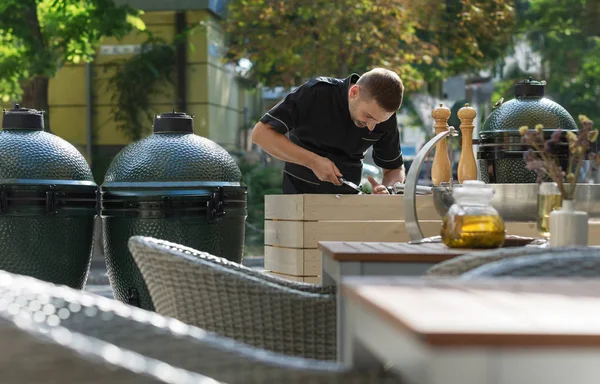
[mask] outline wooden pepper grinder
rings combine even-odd
[[[436,145],[436,149],[432,165],[432,183],[437,186],[444,182],[450,182],[451,178],[451,165],[447,150],[446,139],[439,141]],[[447,122],[451,114],[451,110],[441,104],[434,109],[431,114],[435,121],[434,126],[436,135],[445,131],[448,130],[449,127]]]
[[[458,117],[461,121],[460,128],[462,134],[461,153],[458,168],[458,181],[462,184],[464,180],[478,180],[478,174],[476,162],[472,146],[473,145],[472,138],[472,133],[474,128],[473,121],[477,115],[476,110],[467,103],[464,107],[460,108],[457,113]]]

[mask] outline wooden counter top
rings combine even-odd
[[[321,241],[318,248],[326,255],[337,261],[385,262],[431,262],[435,263],[444,261],[466,253],[475,251],[470,249],[450,249],[443,244],[439,243],[421,244],[414,244],[394,242],[345,242]]]
[[[395,327],[412,334],[423,343],[434,346],[547,347],[600,347],[600,280],[588,280],[547,279],[466,281],[450,280],[436,280],[377,277],[373,278],[348,278],[342,284],[342,294],[365,310],[374,311],[382,319]]]

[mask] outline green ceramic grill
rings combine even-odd
[[[536,183],[536,174],[526,168],[523,155],[530,148],[521,142],[520,127],[526,126],[533,130],[539,123],[544,127],[543,132],[545,138],[549,138],[559,127],[564,131],[578,129],[573,117],[561,106],[557,103],[544,96],[545,81],[536,81],[530,78],[515,84],[514,89],[515,98],[504,103],[498,102],[493,110],[486,120],[479,134],[479,148],[477,156],[479,168],[480,179],[489,183]],[[568,144],[563,134],[562,142],[555,147],[559,160],[564,162],[568,160]]]
[[[184,245],[241,263],[245,233],[246,207],[246,188],[241,182],[241,172],[232,156],[218,144],[206,138],[193,134],[193,117],[185,113],[173,112],[155,116],[153,134],[124,148],[114,159],[106,173],[104,182],[101,187],[101,210],[105,253],[109,279],[116,298],[124,302],[150,310],[154,309],[146,285],[127,247],[128,239],[134,235],[149,236]]]
[[[79,289],[84,287],[88,274],[92,251],[94,220],[97,208],[97,186],[94,182],[91,170],[86,160],[75,147],[60,137],[44,131],[43,112],[20,107],[17,103],[15,108],[3,111],[2,129],[0,138],[0,269]]]

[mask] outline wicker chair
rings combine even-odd
[[[0,362],[1,382],[7,384],[37,383],[41,382],[51,384],[78,383],[122,383],[135,384],[162,383],[217,384],[215,380],[167,364],[118,347],[112,344],[71,331],[59,325],[59,316],[51,313],[54,308],[47,300],[48,296],[41,291],[22,296],[11,289],[4,286],[0,294],[0,338],[4,346],[0,349]]]
[[[52,327],[103,341],[134,352],[142,356],[162,362],[186,372],[207,376],[219,381],[231,384],[263,384],[279,383],[294,384],[298,383],[333,384],[402,383],[399,376],[380,367],[361,371],[350,369],[339,363],[290,357],[255,348],[228,338],[221,337],[173,319],[110,299],[63,286],[58,286],[29,277],[19,276],[0,271],[0,303],[12,300],[22,308],[37,308],[45,313],[54,312],[53,321],[46,321]],[[127,355],[111,355],[111,360],[129,360]],[[30,358],[27,364],[35,364]],[[74,380],[65,382],[86,382]],[[106,352],[96,348],[100,352]]]
[[[565,252],[575,252],[588,249],[588,247],[562,247],[558,248],[526,247],[508,247],[491,250],[473,252],[453,258],[435,265],[428,269],[425,275],[428,278],[458,276],[462,275],[468,271],[488,263],[511,258],[525,256],[531,256],[545,254],[561,254]]]
[[[182,245],[166,241],[167,240],[160,240],[160,243],[166,246],[177,249],[181,252],[194,257],[200,258],[206,261],[213,262],[251,276],[262,279],[268,282],[297,290],[314,293],[327,294],[334,294],[338,291],[336,286],[329,286],[325,287],[320,285],[301,282],[297,282],[281,278],[250,268],[238,263],[233,262],[221,257],[216,256]]]
[[[564,277],[573,278],[596,278],[600,277],[600,250],[593,248],[563,248],[561,252],[544,253],[531,256],[531,255],[502,260],[486,264],[471,270],[463,274],[460,278],[468,280],[486,277],[492,277],[496,278],[503,277],[553,277],[560,278]]]
[[[146,237],[132,237],[129,241],[129,248],[146,282],[156,311],[164,316],[173,317],[184,322],[251,345],[287,355],[323,360],[336,360],[337,322],[336,296],[297,290],[256,276],[248,271],[222,265],[227,263],[215,262],[215,257],[197,252],[193,256],[178,245]]]

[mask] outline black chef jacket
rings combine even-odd
[[[403,165],[397,121],[395,114],[388,120],[376,125],[373,131],[355,126],[350,116],[348,104],[348,88],[359,79],[359,75],[353,74],[345,79],[326,77],[318,77],[308,81],[289,94],[281,101],[261,117],[260,121],[273,127],[277,132],[288,135],[290,140],[301,147],[333,161],[346,179],[357,184],[361,181],[363,157],[368,148],[373,146],[373,157],[375,164],[385,169],[396,169]],[[283,194],[330,193],[339,194],[356,192],[346,185],[336,186],[329,182],[320,181],[310,168],[287,162],[284,168]]]

